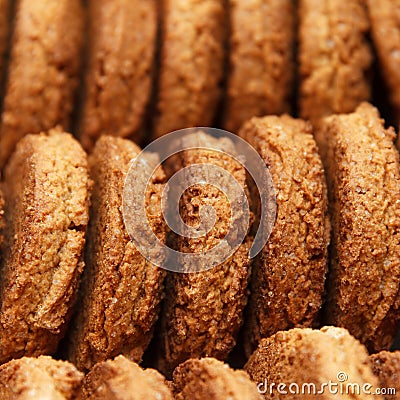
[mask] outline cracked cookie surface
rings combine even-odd
[[[28,135],[20,141],[5,171],[4,191],[6,202],[5,252],[0,291],[0,363],[24,356],[37,356],[43,354],[52,354],[64,332],[71,313],[71,308],[76,296],[79,278],[84,266],[82,254],[85,241],[85,232],[88,221],[89,189],[90,184],[88,176],[86,155],[78,142],[69,135],[56,128],[47,134]]]

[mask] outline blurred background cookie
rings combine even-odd
[[[224,45],[226,34],[226,13],[224,0],[162,0],[162,17],[161,48],[157,102],[154,125],[154,133],[155,137],[183,128],[198,126],[212,126],[220,99],[224,62]]]
[[[244,335],[246,354],[250,355],[261,338],[270,336],[278,331],[297,327],[310,327],[316,325],[323,299],[325,279],[327,268],[327,249],[329,242],[329,221],[327,213],[327,192],[323,168],[312,133],[312,127],[306,122],[285,115],[281,117],[271,116],[260,118],[253,118],[245,124],[238,134],[246,140],[259,152],[271,174],[276,193],[277,215],[273,230],[264,248],[254,261],[253,266],[250,297]]]
[[[41,356],[37,358],[24,357],[20,359],[11,361],[1,366],[0,367],[0,398],[6,400],[21,400],[40,399],[63,400],[75,400],[79,394],[81,383],[83,379],[83,374],[78,371],[72,364],[64,361],[57,361],[47,356]]]
[[[400,71],[399,67],[400,61],[400,3],[390,0],[369,0],[367,1],[371,26],[371,32],[375,48],[383,76],[389,91],[389,95],[394,111],[398,123],[400,123]]]
[[[131,138],[136,141],[140,141],[145,116],[151,93],[156,42],[157,23],[156,0],[119,0],[115,1],[105,0],[90,0],[88,4],[89,10],[89,32],[88,63],[85,74],[85,85],[83,102],[78,129],[80,138],[85,149],[91,150],[97,138],[103,134]]]
[[[373,373],[369,363],[367,350],[343,328],[325,327],[320,330],[304,329],[295,328],[288,331],[279,332],[272,336],[261,340],[257,349],[250,358],[245,367],[252,380],[257,383],[259,390],[264,394],[264,398],[284,399],[289,397],[296,398],[336,398],[335,394],[330,391],[332,387],[336,387],[341,399],[370,399],[371,395],[360,390],[367,383],[372,391],[379,386],[378,379]],[[351,383],[359,386],[360,394],[339,390],[339,383]],[[289,391],[290,385],[292,390],[298,389],[297,394]],[[330,381],[336,386],[327,387]],[[278,391],[278,384],[285,385]],[[374,399],[383,399],[377,394]]]
[[[184,137],[184,148],[194,148],[178,154],[175,166],[177,170],[200,164],[209,167],[204,176],[205,184],[197,183],[187,188],[182,195],[179,208],[183,222],[196,229],[202,221],[202,208],[206,206],[215,209],[216,219],[210,230],[197,237],[179,236],[173,244],[180,253],[202,253],[203,266],[210,269],[195,273],[195,265],[189,262],[184,265],[183,272],[169,272],[166,281],[166,291],[164,307],[161,314],[161,322],[159,339],[161,346],[158,363],[160,370],[168,376],[177,365],[189,358],[204,357],[226,358],[236,343],[237,335],[243,321],[243,310],[247,301],[248,291],[247,287],[250,274],[249,240],[245,239],[233,255],[220,264],[212,268],[214,260],[207,256],[207,252],[221,243],[230,230],[234,231],[239,227],[234,223],[244,215],[244,209],[240,208],[238,212],[233,210],[232,204],[247,194],[246,171],[240,163],[227,153],[235,154],[234,142],[227,138],[214,138],[200,130]],[[242,192],[236,199],[228,199],[225,193],[215,186],[208,183],[218,178],[222,185],[228,186],[227,182],[217,176],[219,172],[212,167],[220,167],[233,177],[240,186]],[[191,171],[186,168],[186,178],[190,178]]]
[[[24,356],[32,356],[55,353],[57,345],[65,330],[77,292],[78,282],[83,266],[82,254],[85,241],[85,233],[88,220],[89,194],[89,184],[86,155],[77,141],[59,129],[55,129],[46,134],[28,135],[19,143],[5,170],[4,190],[6,202],[5,250],[0,293],[0,363]]]
[[[332,244],[330,258],[330,270],[328,282],[328,295],[325,317],[327,323],[346,328],[372,351],[377,351],[390,348],[398,326],[400,313],[400,257],[400,176],[399,155],[393,144],[395,136],[393,129],[385,129],[377,109],[365,102],[352,114],[333,115],[322,120],[319,141],[326,143],[326,156],[324,160],[326,167],[330,200],[330,210],[332,222]]]
[[[212,358],[203,358],[201,359],[191,359],[186,361],[175,369],[173,374],[174,392],[176,400],[201,400],[205,399],[212,400],[260,400],[262,398],[258,392],[257,387],[250,379],[244,371],[234,370],[222,362]]]
[[[291,0],[253,0],[247,1],[229,0],[230,36],[229,63],[225,104],[224,123],[224,129],[236,133],[247,120],[255,116],[260,116],[272,114],[280,114],[290,111],[290,99],[292,95],[292,86],[294,75],[294,64],[293,60],[295,35],[295,2]]]
[[[338,0],[334,2],[327,0],[299,0],[299,45],[298,58],[300,73],[299,105],[301,117],[316,122],[320,118],[333,113],[345,113],[354,111],[360,102],[369,99],[371,95],[371,86],[369,74],[372,61],[372,54],[367,38],[370,27],[364,0]]]
[[[86,377],[83,382],[81,398],[89,400],[173,400],[173,396],[169,387],[164,377],[155,370],[149,369],[144,370],[136,364],[122,356],[118,356],[117,358],[96,364]]]
[[[49,130],[60,124],[65,130],[70,128],[70,119],[73,108],[75,91],[78,84],[78,73],[81,62],[81,46],[83,42],[83,10],[80,0],[19,0],[17,7],[17,13],[12,41],[12,46],[1,122],[0,137],[0,167],[3,167],[18,141],[26,134]]]
[[[12,4],[11,0],[0,0],[0,95],[2,95],[4,74],[6,69],[6,55],[8,47],[9,37],[11,29],[11,12]]]
[[[374,374],[378,376],[380,387],[385,389],[394,389],[395,392],[385,395],[385,400],[400,400],[400,351],[389,352],[387,351],[382,351],[378,353],[371,355],[369,358]]]
[[[82,370],[89,370],[96,362],[103,361],[122,354],[139,363],[152,336],[153,326],[157,319],[166,271],[153,265],[140,254],[131,240],[125,227],[122,212],[124,182],[132,161],[142,150],[129,140],[108,136],[104,136],[99,139],[89,160],[90,176],[94,183],[91,200],[90,220],[87,237],[86,260],[87,264],[80,289],[81,299],[77,309],[78,313],[72,329],[69,348],[69,358]],[[150,183],[150,188],[146,195],[146,205],[151,227],[160,240],[165,242],[166,238],[165,228],[161,213],[161,194],[165,177],[162,169],[158,169]]]

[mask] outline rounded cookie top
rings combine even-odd
[[[156,116],[154,123],[154,135],[159,136],[179,129],[196,126],[211,126],[220,98],[221,90],[220,85],[223,73],[224,60],[225,14],[223,0],[162,0],[162,34],[161,55]]]
[[[152,336],[153,326],[158,316],[158,306],[162,296],[165,271],[154,266],[139,253],[126,230],[122,211],[124,183],[133,159],[140,153],[141,149],[129,140],[103,135],[97,142],[89,159],[90,176],[94,183],[91,198],[90,222],[87,235],[86,266],[81,287],[80,306],[70,336],[69,357],[81,370],[88,370],[96,363],[123,354],[135,361],[139,362]],[[165,175],[160,167],[153,176],[146,195],[146,204],[150,225],[160,241],[165,242],[166,234],[161,209],[161,196]]]
[[[12,360],[0,367],[0,398],[5,399],[21,400],[34,399],[73,400],[78,397],[83,376],[72,364],[64,361],[58,361],[46,356],[41,356],[37,358],[24,357],[17,360]]]
[[[260,400],[261,398],[256,386],[249,378],[246,372],[232,369],[226,364],[213,358],[203,358],[201,359],[191,359],[184,362],[175,369],[173,375],[173,379],[175,399],[180,400],[201,400],[205,399],[214,400]]]
[[[335,383],[337,389],[340,383],[358,384],[361,389],[365,383],[377,388],[378,380],[374,375],[369,364],[367,350],[343,328],[325,327],[320,330],[294,328],[288,331],[281,331],[270,337],[261,339],[258,347],[252,355],[245,366],[250,378],[258,384],[259,389],[265,394],[265,398],[274,398],[283,399],[288,396],[289,390],[299,390],[298,395],[316,394],[322,390],[322,398],[329,398],[329,382]],[[339,397],[345,399],[354,399],[353,393],[343,392]],[[367,399],[371,396],[361,393],[356,399]],[[278,384],[285,385],[280,388],[287,393],[278,392],[277,388]]]
[[[293,53],[294,53],[295,23],[294,19],[295,7],[293,0],[254,0],[248,1],[230,0],[230,55],[229,72],[227,84],[227,92],[225,102],[224,127],[227,131],[237,132],[245,121],[254,116],[273,114],[281,114],[290,110],[289,99],[294,72]]]
[[[153,400],[172,400],[173,396],[164,377],[156,371],[151,369],[144,370],[139,366],[123,356],[118,356],[114,360],[110,360],[96,364],[88,374],[84,380],[82,388],[82,399],[93,400],[140,400],[144,399]]]
[[[123,137],[129,137],[139,141],[152,88],[153,68],[156,42],[157,22],[156,2],[152,0],[119,0],[115,1],[103,0],[90,0],[89,5],[89,32],[88,65],[86,72],[83,105],[78,128],[80,139],[85,149],[91,150],[97,138],[104,134]]]
[[[327,212],[327,192],[323,168],[312,133],[311,125],[304,121],[285,115],[281,117],[271,116],[260,118],[253,118],[244,125],[238,134],[256,149],[263,159],[271,175],[276,195],[277,213],[273,229],[268,241],[253,263],[251,293],[246,324],[245,344],[247,355],[251,354],[261,337],[267,337],[279,331],[297,326],[302,327],[309,327],[316,324],[322,303],[327,265],[327,249],[329,242],[329,222]]]
[[[85,233],[88,220],[89,192],[90,182],[88,177],[86,155],[80,145],[70,134],[64,133],[58,128],[46,133],[27,136],[20,141],[5,170],[4,192],[6,200],[5,254],[1,285],[0,326],[0,363],[26,355],[48,354],[54,352],[68,320],[77,290],[79,278],[83,268],[82,253],[85,241]]]
[[[299,47],[300,81],[299,105],[301,117],[317,122],[319,118],[335,113],[353,112],[360,102],[369,99],[371,90],[368,75],[371,66],[372,58],[371,51],[366,36],[369,29],[369,23],[366,8],[363,0],[301,0],[299,4]]]
[[[38,0],[20,0],[18,4],[13,36],[7,84],[3,107],[2,122],[0,133],[0,166],[3,166],[14,149],[16,144],[24,135],[49,130],[59,124],[65,129],[69,129],[75,91],[78,84],[78,74],[81,62],[81,47],[83,40],[83,12],[81,0],[49,0],[45,2]]]
[[[320,140],[326,142],[326,155],[325,160],[330,198],[330,205],[332,224],[332,249],[330,263],[330,275],[328,285],[328,298],[325,314],[327,323],[345,327],[371,350],[379,351],[390,347],[398,326],[400,301],[399,293],[400,275],[400,260],[398,256],[400,249],[400,178],[399,155],[393,144],[395,135],[393,128],[385,129],[377,109],[364,102],[353,114],[334,115],[321,121]]]

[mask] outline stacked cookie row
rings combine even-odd
[[[212,399],[260,399],[256,386],[244,371],[234,371],[225,364],[215,359],[209,358],[198,360],[188,360],[174,371],[174,381],[167,381],[158,371],[151,369],[143,369],[123,356],[96,364],[90,372],[85,376],[70,363],[63,361],[56,361],[45,355],[38,358],[30,358],[26,357],[19,360],[14,360],[0,367],[0,394],[2,399],[28,399],[32,398],[71,399],[99,399],[142,400],[202,399],[208,397]]]
[[[245,352],[249,358],[261,339],[294,327],[316,327],[329,324],[346,328],[373,352],[391,348],[399,325],[400,246],[398,238],[400,222],[400,180],[399,155],[394,146],[394,131],[385,129],[376,109],[365,102],[354,113],[330,116],[321,121],[316,136],[326,168],[328,191],[321,160],[310,124],[288,116],[253,118],[239,132],[258,151],[271,175],[276,191],[277,212],[271,236],[259,255],[252,261],[248,254],[253,237],[253,226],[246,227],[249,234],[233,255],[214,268],[196,273],[167,272],[145,259],[132,242],[123,219],[123,191],[125,179],[132,161],[141,150],[127,139],[104,136],[97,142],[89,160],[77,141],[59,129],[37,135],[29,135],[20,141],[6,168],[4,185],[5,213],[0,215],[4,231],[0,309],[0,360],[3,364],[13,358],[55,353],[62,336],[67,338],[60,350],[82,370],[87,371],[96,363],[122,354],[139,363],[150,342],[159,313],[161,298],[165,296],[155,343],[155,363],[168,377],[177,365],[192,357],[214,357],[225,360],[236,345],[241,327]],[[207,252],[225,238],[231,222],[238,219],[224,193],[204,181],[191,185],[181,196],[179,211],[184,222],[193,228],[200,225],[204,204],[216,209],[216,224],[203,234],[195,237],[175,236],[169,233],[160,208],[166,177],[160,166],[150,180],[144,201],[148,223],[159,240],[182,254]],[[222,168],[239,183],[251,202],[256,199],[255,189],[247,178],[245,166],[229,156],[235,149],[234,142],[226,138],[215,138],[199,130],[184,137],[186,148],[173,162],[177,170],[201,163]],[[259,223],[260,215],[253,203],[251,209],[254,228]],[[76,302],[75,316],[67,329]],[[328,246],[331,241],[328,273]],[[328,216],[328,192],[329,198],[330,222]]]
[[[152,132],[153,138],[184,127],[218,125],[236,133],[245,121],[252,117],[293,111],[291,106],[296,90],[295,76],[299,76],[298,93],[299,116],[314,122],[327,115],[354,111],[359,102],[371,99],[371,67],[373,59],[372,45],[367,36],[372,33],[382,72],[390,90],[393,107],[397,113],[400,106],[397,94],[400,79],[397,68],[399,27],[396,18],[398,5],[389,0],[382,1],[342,0],[333,4],[328,1],[302,0],[298,5],[292,0],[255,0],[250,2],[214,0],[176,0],[88,1],[84,7],[80,0],[45,2],[41,0],[19,1],[12,13],[11,0],[3,0],[0,4],[0,74],[5,72],[4,52],[11,29],[11,15],[15,14],[2,116],[0,165],[4,165],[19,139],[25,134],[46,131],[59,124],[65,129],[76,131],[85,149],[91,150],[97,138],[103,134],[127,137],[141,143],[145,132]]]
[[[30,399],[34,398],[112,400],[173,400],[238,400],[285,399],[288,395],[292,398],[311,398],[317,396],[323,398],[360,399],[398,399],[400,388],[400,352],[381,352],[369,357],[365,348],[343,328],[326,327],[320,330],[296,329],[278,333],[262,341],[245,366],[245,371],[233,370],[226,364],[213,358],[190,359],[175,368],[171,381],[166,380],[160,373],[153,369],[144,369],[121,355],[112,360],[97,363],[86,376],[66,361],[57,361],[47,356],[32,358],[26,357],[8,362],[0,367],[0,394],[2,399]]]
[[[84,35],[85,10],[79,1],[18,1],[0,131],[0,165],[7,163],[0,198],[0,241],[2,245],[2,277],[0,287],[0,363],[4,363],[4,382],[21,381],[14,371],[25,368],[50,384],[56,375],[69,377],[67,388],[58,390],[66,399],[69,392],[78,393],[82,375],[69,365],[54,374],[51,359],[9,360],[58,353],[84,372],[90,371],[83,386],[87,397],[109,385],[101,380],[135,368],[131,380],[142,379],[142,371],[123,358],[106,362],[120,354],[139,364],[154,335],[152,364],[169,378],[174,375],[176,398],[212,397],[209,384],[200,389],[196,382],[215,377],[216,399],[232,385],[231,398],[257,398],[256,386],[240,373],[236,375],[216,361],[196,361],[203,356],[226,360],[238,342],[244,349],[248,372],[256,384],[294,376],[305,362],[323,359],[320,370],[333,363],[332,374],[356,370],[355,379],[377,385],[366,360],[365,350],[342,330],[310,331],[325,324],[344,327],[373,353],[392,347],[400,319],[400,170],[393,129],[386,129],[375,107],[361,101],[370,97],[371,46],[365,37],[371,28],[396,109],[396,41],[388,45],[386,27],[397,35],[396,8],[391,2],[369,2],[368,11],[362,1],[333,2],[304,0],[299,2],[299,26],[300,114],[315,125],[286,115],[255,118],[251,116],[289,111],[294,69],[293,61],[295,6],[293,1],[229,1],[230,37],[223,31],[228,17],[222,1],[165,1],[158,9],[154,1],[89,1],[87,55],[81,105],[76,108]],[[224,42],[230,40],[221,125],[236,132],[256,149],[272,176],[276,192],[277,214],[271,237],[255,261],[247,254],[260,218],[255,185],[246,177],[246,168],[223,152],[235,153],[235,143],[210,136],[200,130],[185,138],[185,145],[203,148],[182,153],[163,169],[159,167],[147,188],[145,204],[148,221],[158,239],[183,253],[200,253],[218,245],[229,229],[229,205],[222,192],[209,185],[193,185],[183,194],[178,208],[185,223],[195,228],[201,221],[201,207],[208,205],[216,210],[216,226],[199,237],[176,237],[170,233],[161,214],[161,199],[167,176],[184,167],[204,163],[225,169],[236,180],[250,201],[252,223],[242,244],[231,257],[213,269],[195,274],[168,273],[150,263],[134,246],[123,221],[122,192],[128,169],[140,150],[133,142],[115,136],[129,137],[139,141],[145,130],[158,137],[172,130],[193,125],[212,125],[221,99],[224,64]],[[388,365],[381,378],[398,376],[398,353],[382,353],[374,358],[376,367]],[[351,351],[362,365],[336,363],[348,350],[330,338],[352,340]],[[75,106],[77,135],[85,149],[91,152],[89,159],[76,139],[54,125],[71,128]],[[9,22],[10,2],[0,0],[1,18]],[[0,24],[0,56],[3,51],[9,23]],[[166,398],[172,394],[159,375],[155,380]],[[297,375],[299,382],[318,379],[309,370]],[[339,350],[328,360],[321,348],[338,345]],[[158,41],[161,45],[158,62],[155,56]],[[162,28],[157,40],[157,17]],[[298,352],[297,342],[307,350]],[[134,389],[117,387],[116,392]]]

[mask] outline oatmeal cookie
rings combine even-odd
[[[312,327],[316,325],[323,299],[325,279],[327,268],[327,248],[329,243],[330,227],[327,211],[327,191],[323,168],[312,133],[312,129],[309,123],[285,115],[281,117],[271,116],[252,119],[244,125],[239,134],[256,149],[264,160],[272,178],[276,192],[277,212],[276,220],[271,234],[265,246],[254,262],[250,296],[245,333],[245,348],[248,357],[261,338],[270,336],[278,331],[296,327]]]
[[[68,130],[70,126],[70,119],[73,108],[75,92],[78,82],[83,36],[83,9],[80,0],[19,0],[11,47],[12,46],[0,132],[0,167],[3,167],[15,147],[16,143],[25,135],[31,133],[36,133],[54,128],[58,124]]]
[[[79,278],[84,266],[82,254],[85,241],[85,233],[88,220],[89,194],[89,184],[86,155],[77,141],[59,129],[55,129],[47,133],[26,136],[19,143],[5,170],[4,190],[6,202],[5,254],[0,291],[0,363],[24,356],[35,356],[54,353],[66,327],[76,295]]]

